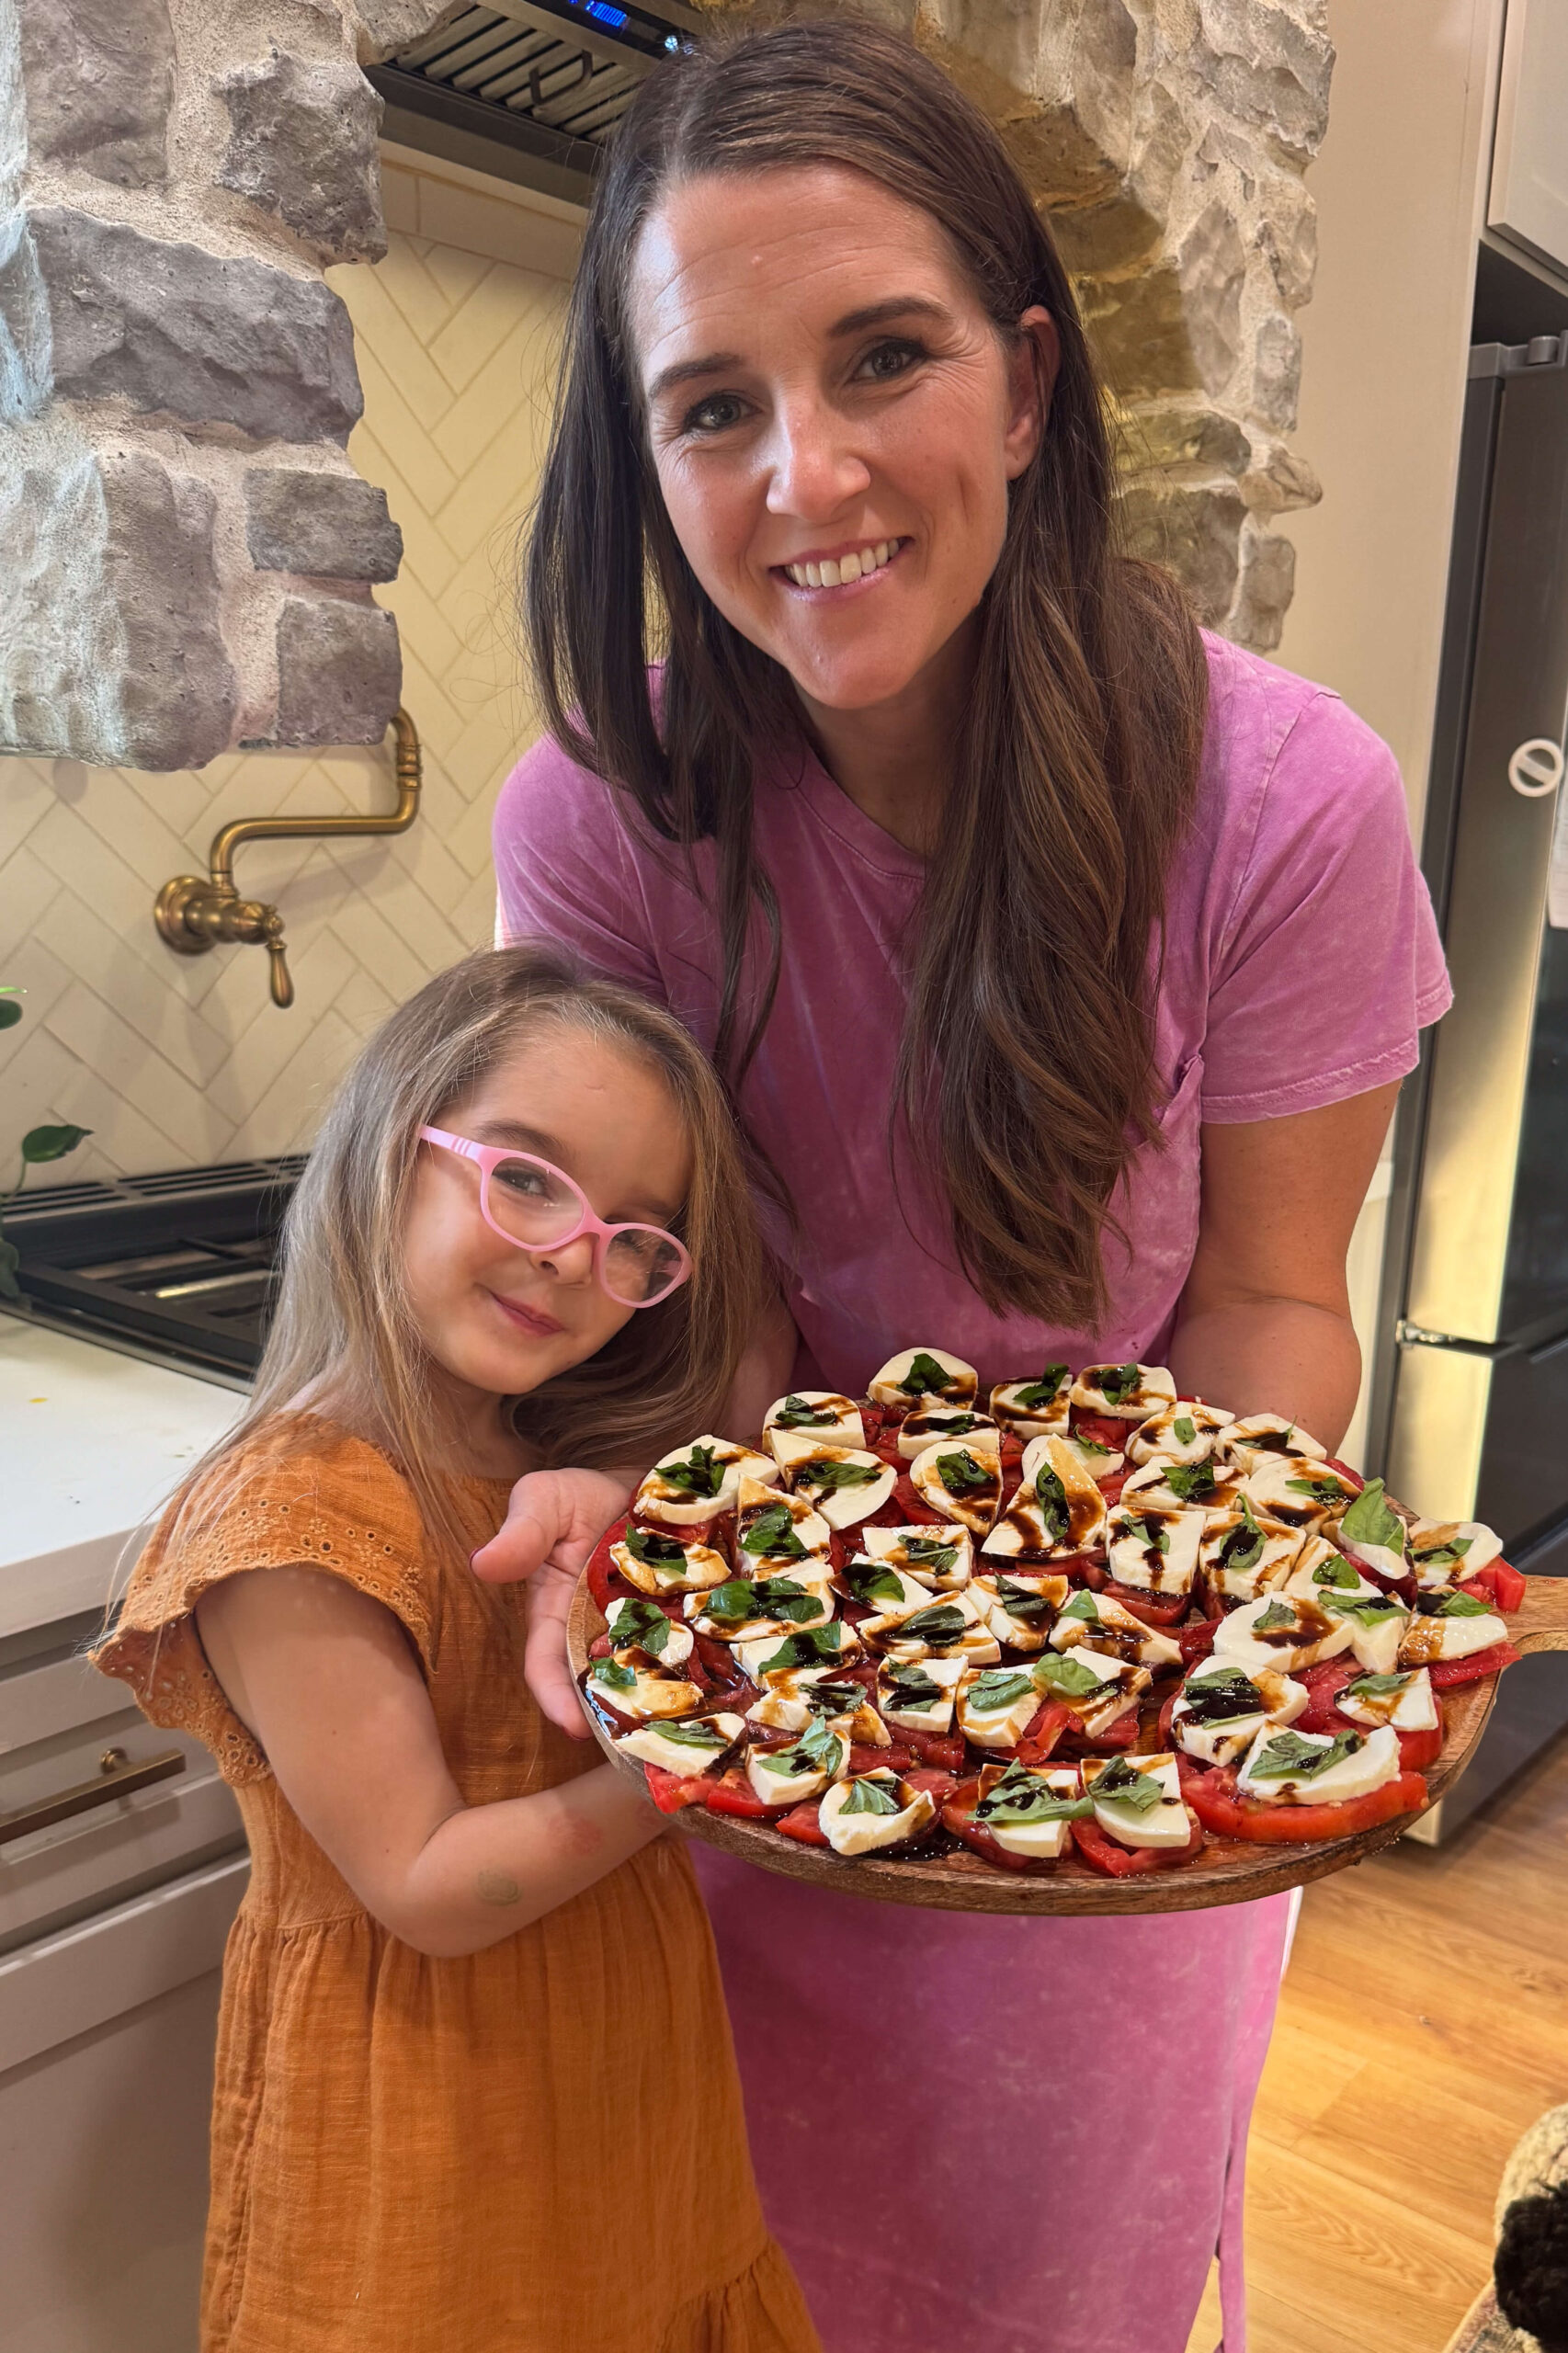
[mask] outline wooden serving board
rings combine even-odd
[[[1004,1871],[965,1850],[902,1860],[850,1859],[785,1839],[768,1826],[690,1806],[671,1817],[675,1824],[695,1837],[767,1870],[883,1902],[986,1914],[1059,1915],[1122,1915],[1199,1909],[1259,1899],[1336,1872],[1392,1843],[1415,1818],[1406,1814],[1335,1842],[1266,1845],[1210,1837],[1199,1859],[1188,1866],[1118,1881],[1073,1861],[1034,1877]],[[1494,1702],[1497,1677],[1444,1697],[1446,1736],[1441,1758],[1426,1774],[1430,1803],[1436,1803],[1469,1764]],[[1568,1650],[1568,1578],[1529,1577],[1522,1608],[1507,1620],[1510,1642],[1522,1654]],[[573,1673],[580,1677],[606,1623],[583,1578],[569,1614],[567,1638]],[[642,1764],[621,1756],[589,1710],[596,1735],[617,1770],[642,1777]]]

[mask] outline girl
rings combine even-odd
[[[370,1041],[328,1117],[289,1212],[280,1303],[250,1410],[177,1495],[142,1557],[98,1665],[129,1682],[150,1717],[202,1736],[239,1795],[255,1868],[227,1953],[218,2057],[201,2347],[212,2353],[814,2353],[817,2342],[786,2263],[767,2237],[754,2188],[713,1950],[688,1866],[639,1789],[549,1724],[523,1686],[523,1619],[514,1589],[479,1585],[467,1555],[494,1529],[517,1475],[556,1461],[642,1462],[707,1419],[739,1356],[756,1298],[757,1262],[735,1142],[716,1079],[677,1023],[615,986],[580,982],[559,956],[520,948],[477,957],[432,982]],[[619,1487],[589,1469],[570,1483],[589,1515],[609,1516]],[[585,1555],[593,1530],[563,1529],[556,1565]]]

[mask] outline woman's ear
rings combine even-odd
[[[1008,480],[1015,479],[1028,468],[1040,449],[1060,361],[1060,340],[1053,317],[1045,308],[1036,305],[1026,311],[1019,319],[1019,337],[1009,357],[1009,415],[1005,439],[1005,468]]]

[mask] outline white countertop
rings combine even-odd
[[[236,1420],[246,1400],[237,1392],[0,1313],[0,1638],[106,1604],[132,1537],[151,1520],[190,1463]]]

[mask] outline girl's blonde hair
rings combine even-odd
[[[300,1445],[310,1442],[301,1397],[383,1449],[409,1481],[432,1539],[452,1540],[457,1529],[442,1477],[428,1353],[409,1309],[403,1274],[403,1238],[422,1125],[439,1125],[518,1043],[550,1023],[569,1025],[634,1057],[661,1075],[690,1145],[694,1173],[676,1227],[692,1260],[691,1279],[664,1302],[636,1313],[597,1354],[528,1393],[518,1422],[550,1464],[647,1464],[665,1448],[709,1427],[731,1383],[762,1297],[762,1263],[738,1138],[720,1084],[702,1051],[676,1019],[622,987],[585,974],[553,946],[528,943],[477,954],[435,978],[384,1022],[352,1066],[326,1117],[286,1214],[278,1300],[250,1404],[243,1418],[182,1486],[212,1494],[207,1474],[246,1447],[263,1425],[298,1419]]]

